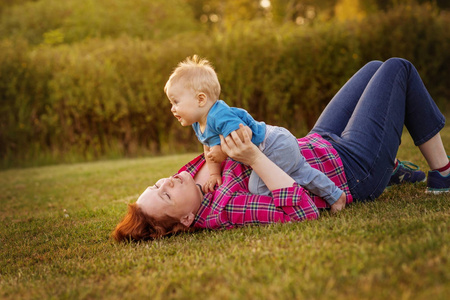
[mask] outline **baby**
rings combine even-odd
[[[221,151],[219,135],[227,136],[235,130],[242,138],[242,133],[239,124],[247,125],[251,132],[252,142],[270,159],[294,179],[298,183],[317,195],[323,198],[331,205],[336,202],[343,193],[326,175],[310,166],[300,152],[297,140],[286,128],[268,125],[263,122],[255,121],[251,115],[243,109],[229,106],[223,101],[219,99],[221,88],[217,75],[209,61],[195,55],[179,63],[166,83],[164,90],[172,105],[171,112],[183,126],[192,126],[199,140],[204,146],[204,153],[210,174],[210,178],[203,187],[204,192],[213,191],[217,185],[221,186],[221,162],[226,159],[226,155]],[[254,194],[270,195],[270,191],[256,173],[252,172],[249,181],[249,191]]]

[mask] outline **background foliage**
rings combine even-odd
[[[213,0],[65,0],[41,0],[37,1],[9,0],[0,5],[0,147],[1,167],[7,167],[79,160],[201,150],[190,128],[182,128],[171,115],[168,102],[163,92],[163,87],[171,71],[180,60],[195,53],[210,59],[216,67],[222,86],[222,98],[231,105],[244,107],[257,119],[288,128],[296,135],[305,134],[314,123],[320,112],[339,88],[359,68],[372,59],[384,60],[393,56],[403,57],[413,62],[441,109],[448,110],[450,66],[450,15],[444,2],[330,0],[310,1],[271,0],[269,7],[261,6],[264,1],[246,0],[223,1]]]

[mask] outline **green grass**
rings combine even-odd
[[[13,169],[0,172],[0,299],[133,299],[138,298],[153,299],[324,299],[447,299],[450,295],[450,240],[449,227],[450,203],[448,195],[435,196],[424,194],[425,184],[396,187],[383,194],[376,202],[352,205],[336,216],[324,212],[318,221],[243,228],[227,231],[206,231],[193,234],[185,234],[154,242],[131,244],[116,244],[110,240],[109,235],[126,210],[126,203],[133,202],[144,188],[162,176],[171,175],[195,154],[176,156],[41,167],[24,169]],[[413,161],[426,170],[425,162],[409,138],[405,138],[399,155],[400,159]],[[445,146],[450,149],[450,127],[442,132]]]

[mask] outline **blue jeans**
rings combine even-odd
[[[360,201],[373,200],[381,194],[387,185],[392,174],[396,155],[400,144],[403,125],[407,128],[416,146],[424,143],[437,134],[445,126],[445,119],[426,89],[414,66],[409,61],[399,58],[391,58],[385,62],[373,61],[367,64],[356,73],[341,89],[333,98],[320,116],[311,133],[318,133],[330,142],[337,151],[342,159],[350,190],[354,198]]]

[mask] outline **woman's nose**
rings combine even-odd
[[[173,187],[174,183],[173,182],[173,177],[172,176],[168,178],[167,177],[166,183],[169,187]]]
[[[171,111],[173,112],[177,111],[176,110],[174,106],[172,104]]]

